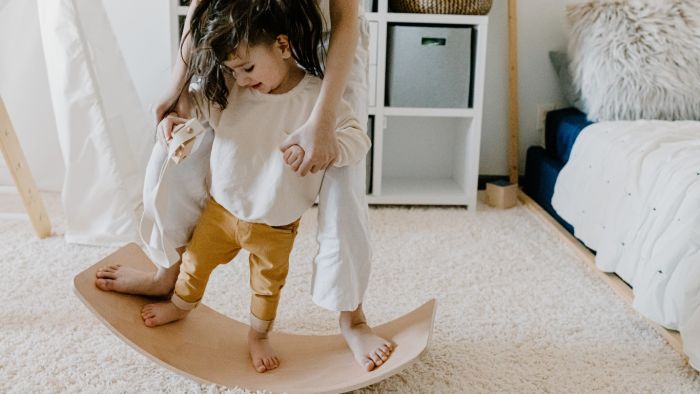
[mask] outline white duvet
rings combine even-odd
[[[633,287],[635,308],[645,316],[669,328],[679,330],[691,365],[700,370],[700,122],[626,121],[596,123],[583,130],[576,141],[570,159],[557,178],[552,203],[557,213],[574,227],[576,237],[597,252],[596,264],[603,271],[616,273]]]

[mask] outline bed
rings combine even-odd
[[[700,122],[624,121],[590,123],[582,112],[574,109],[552,111],[547,117],[545,147],[533,147],[528,150],[524,191],[596,255],[596,265],[601,271],[614,273],[631,286],[634,293],[633,307],[643,315],[667,328],[679,331],[683,340],[683,348],[693,368],[700,369]]]

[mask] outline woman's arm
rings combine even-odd
[[[325,74],[320,93],[314,111],[325,112],[336,114],[351,71],[359,37],[359,29],[358,16],[359,0],[330,0],[331,23],[332,27],[326,65]]]
[[[199,3],[199,0],[191,0],[187,15],[185,21],[181,41],[181,48],[178,49],[178,53],[173,70],[171,82],[166,93],[159,102],[157,102],[153,110],[154,114],[155,122],[158,123],[173,109],[180,117],[189,117],[192,109],[190,101],[186,91],[181,95],[186,80],[187,66],[184,59],[189,59],[191,53],[192,45],[191,34],[189,36],[190,22],[195,9]]]
[[[356,164],[366,157],[371,146],[371,142],[364,127],[355,115],[354,111],[346,100],[342,100],[338,114],[338,121],[336,129],[338,144],[338,155],[336,160],[333,165],[339,167]]]
[[[351,70],[359,36],[359,27],[358,18],[359,0],[330,0],[331,31],[325,73],[320,93],[310,117],[304,125],[292,133],[282,146],[280,150],[285,151],[288,147],[295,144],[301,146],[305,153],[304,161],[294,170],[301,176],[323,170],[332,165],[338,154],[337,142],[335,132],[337,113]]]

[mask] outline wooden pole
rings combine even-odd
[[[40,238],[44,238],[50,236],[51,232],[51,225],[42,200],[32,176],[24,155],[16,135],[9,116],[1,97],[0,98],[0,153],[4,156],[8,169],[9,169],[35,231],[36,235]]]
[[[519,170],[519,122],[518,89],[517,39],[517,13],[516,0],[508,0],[508,34],[509,56],[509,138],[508,152],[510,175],[510,182],[514,184],[518,184]]]

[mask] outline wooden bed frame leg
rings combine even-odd
[[[9,169],[34,229],[36,235],[40,238],[44,238],[51,235],[51,224],[44,205],[33,178],[13,127],[8,113],[1,97],[0,98],[0,152],[5,159],[6,164]]]
[[[509,78],[508,88],[509,99],[508,128],[509,142],[508,147],[509,179],[511,184],[517,184],[519,176],[519,111],[518,84],[518,68],[517,33],[517,4],[516,0],[508,0],[508,43],[509,53],[508,60]]]

